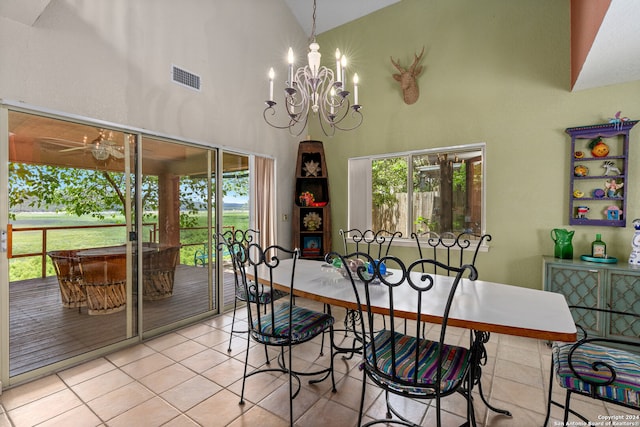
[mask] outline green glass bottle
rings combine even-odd
[[[601,239],[601,234],[596,234],[596,238],[597,239],[592,242],[592,257],[597,258],[606,258],[606,244]]]

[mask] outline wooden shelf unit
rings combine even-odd
[[[292,219],[293,234],[293,247],[300,248],[302,258],[309,259],[323,259],[325,254],[331,250],[331,224],[329,186],[326,163],[322,141],[308,140],[299,143],[295,176],[296,183],[295,188]],[[313,227],[310,223],[314,219],[321,219],[317,227]],[[313,196],[313,201],[304,197],[307,193]]]

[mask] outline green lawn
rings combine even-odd
[[[14,231],[13,236],[12,252],[14,256],[22,254],[35,253],[41,254],[46,247],[46,251],[117,245],[125,243],[126,237],[124,217],[120,215],[108,216],[102,220],[97,219],[90,216],[73,216],[62,213],[16,213],[16,219],[12,222],[13,228],[40,227],[76,226],[86,226],[112,224],[121,224],[122,227],[68,229],[61,230],[51,229],[46,231],[46,244],[42,231]],[[41,263],[42,259],[40,255],[10,259],[10,281],[41,277]],[[207,234],[206,229],[181,229],[181,263],[192,264],[194,252],[198,249],[207,241]],[[223,225],[243,229],[248,228],[249,220],[249,211],[225,211],[223,215]],[[144,226],[142,241],[149,241],[151,226]],[[199,227],[206,227],[206,212],[197,218]],[[47,276],[55,274],[53,266],[47,256]]]

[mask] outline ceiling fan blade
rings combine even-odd
[[[117,159],[121,159],[124,158],[124,154],[116,148],[114,147],[109,147],[109,149],[108,150],[111,156]]]
[[[78,147],[78,146],[83,144],[83,142],[75,141],[66,139],[49,137],[41,137],[43,138],[38,138],[38,141],[57,145],[67,147],[67,148],[72,147]]]
[[[87,148],[86,146],[81,146],[83,147],[78,147],[68,148],[60,150],[58,151],[61,153],[74,151],[79,150],[83,150]]]

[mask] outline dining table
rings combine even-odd
[[[484,345],[489,341],[491,333],[496,333],[549,341],[575,342],[577,338],[577,330],[566,300],[562,294],[501,283],[463,278],[457,288],[449,314],[448,325],[471,330],[471,350],[475,353],[474,382],[478,385],[481,399],[490,410],[510,416],[510,411],[491,406],[484,397],[481,380],[481,364],[486,363],[486,351]],[[317,301],[329,306],[340,307],[357,312],[358,308],[355,294],[350,281],[336,267],[319,260],[296,259],[293,292],[295,296]],[[422,302],[420,318],[422,322],[442,324],[444,309],[454,277],[433,274],[434,285]],[[413,291],[410,286],[402,284],[394,289],[394,317],[412,320],[417,319],[417,309]],[[272,271],[274,288],[289,292],[294,263],[293,259],[279,260],[280,265]],[[370,284],[372,312],[387,316],[390,311],[387,292],[375,292],[375,287],[384,284]],[[393,274],[403,277],[400,271],[387,268],[387,280],[393,282]],[[356,279],[356,289],[364,294],[364,284]],[[351,349],[339,349],[339,352],[355,351],[355,346]]]
[[[575,342],[577,335],[577,330],[566,300],[562,294],[506,284],[463,278],[458,287],[450,310],[448,324],[466,329],[553,341]],[[357,310],[356,298],[349,281],[334,267],[322,261],[298,259],[295,266],[294,295],[334,306]],[[442,323],[444,307],[454,277],[433,274],[434,286],[422,303],[421,321],[438,324]],[[415,301],[410,297],[413,293],[408,285],[398,287],[394,292],[394,313],[397,318],[416,319]],[[285,259],[273,273],[274,287],[289,292],[293,263],[293,259]],[[386,293],[372,293],[372,311],[381,314],[389,314],[389,306]],[[401,274],[389,268],[387,274]],[[356,280],[356,285],[364,289],[364,285]]]

